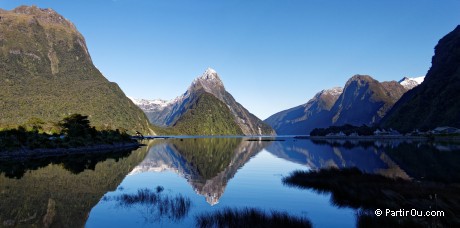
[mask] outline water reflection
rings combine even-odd
[[[61,158],[37,160],[21,162],[0,162],[0,226],[15,226],[62,227],[83,227],[91,209],[107,191],[113,191],[133,168],[143,160],[148,151],[148,147],[142,147],[138,150],[101,155],[72,156]]]
[[[373,173],[377,173],[391,177],[397,177],[409,179],[409,175],[394,162],[388,155],[385,150],[380,149],[375,145],[380,145],[385,142],[371,141],[361,141],[339,140],[304,140],[288,139],[285,141],[277,141],[268,146],[266,150],[278,157],[300,164],[304,165],[312,169],[331,168],[331,167],[338,168],[356,167],[366,172]],[[395,146],[399,143],[395,141],[387,141],[388,145]]]
[[[193,139],[172,139],[168,140],[164,143],[156,145],[150,149],[149,153],[144,161],[131,172],[132,175],[144,172],[159,172],[167,170],[172,171],[185,178],[198,194],[205,196],[206,200],[210,205],[214,205],[218,203],[220,198],[223,194],[228,181],[236,174],[236,172],[256,154],[271,142],[254,141],[250,141],[240,138],[195,138]]]
[[[128,157],[131,153],[131,150],[126,150],[122,151],[118,151],[109,153],[101,154],[93,154],[73,155],[57,157],[44,158],[38,159],[34,159],[22,161],[0,161],[0,175],[3,174],[7,177],[19,179],[23,177],[25,173],[31,171],[46,167],[51,164],[55,164],[61,166],[65,169],[74,174],[78,174],[86,170],[94,170],[97,164],[101,162],[105,161],[109,159],[113,159],[117,161],[122,158]]]
[[[365,148],[376,152],[382,160],[386,161],[385,163],[395,166],[404,171],[409,177],[419,180],[440,182],[453,183],[451,182],[460,183],[460,177],[460,145],[456,142],[445,142],[421,140],[402,140],[312,140],[313,144],[335,147],[349,148],[351,150],[356,150],[359,148]],[[380,174],[389,174],[384,171]],[[361,168],[361,166],[356,167]]]
[[[363,173],[358,168],[346,168],[344,169],[323,169],[315,171],[298,171],[294,172],[289,176],[284,178],[283,181],[287,186],[296,187],[303,189],[312,189],[319,193],[330,193],[332,203],[339,207],[349,207],[357,209],[357,214],[358,226],[369,227],[393,227],[397,226],[410,227],[458,227],[460,223],[460,219],[457,212],[460,210],[460,197],[458,193],[460,189],[457,184],[444,184],[422,181],[414,181],[384,177],[383,175]],[[440,211],[442,214],[425,216],[427,211]],[[377,210],[381,210],[384,212],[377,216],[373,213]],[[386,217],[382,220],[379,216]],[[393,211],[390,213],[386,210]]]
[[[373,154],[384,163],[388,165],[388,169],[380,169],[376,172],[371,172],[365,164],[346,161],[351,166],[316,166],[316,171],[296,171],[284,179],[284,183],[290,186],[314,190],[320,193],[330,193],[332,204],[341,207],[348,207],[356,209],[357,227],[393,227],[397,226],[412,227],[458,227],[460,219],[457,213],[460,209],[459,185],[460,181],[460,147],[454,142],[445,142],[422,140],[312,140],[311,142],[317,146],[326,146],[344,151],[348,150],[355,151],[355,156],[366,155],[370,161]],[[407,211],[417,216],[395,216],[385,215],[378,217],[373,213],[378,209],[396,211]],[[433,216],[424,216],[427,211],[441,211],[443,215]],[[402,171],[409,178],[400,179]],[[286,147],[285,150],[294,151],[291,147]],[[313,164],[321,164],[317,160],[313,160]],[[398,171],[396,175],[388,170]],[[337,162],[337,157],[331,159]],[[341,169],[329,169],[331,167]],[[311,153],[304,153],[305,156]],[[348,168],[354,166],[358,168]],[[361,150],[366,152],[357,152]]]
[[[132,194],[124,193],[120,195],[109,197],[111,196],[106,196],[102,199],[105,201],[110,201],[112,200],[117,201],[119,206],[130,208],[138,205],[145,210],[144,219],[149,223],[157,222],[164,218],[176,222],[186,217],[190,211],[191,203],[190,199],[181,195],[172,196],[172,197],[166,194],[162,194],[164,187],[158,186],[155,191],[151,190],[147,188],[139,189],[136,193]]]

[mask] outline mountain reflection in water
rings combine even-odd
[[[257,141],[235,137],[231,138],[186,138],[150,140],[149,145],[136,151],[97,155],[75,156],[19,162],[0,162],[0,226],[71,227],[129,226],[144,223],[179,227],[194,225],[196,216],[203,213],[212,213],[226,207],[237,209],[249,207],[267,211],[274,210],[301,217],[305,215],[316,226],[333,226],[342,225],[348,227],[357,225],[356,213],[358,209],[344,204],[339,207],[331,203],[329,195],[319,194],[313,191],[296,189],[283,185],[281,180],[294,170],[319,170],[332,167],[341,169],[355,167],[364,172],[383,175],[389,177],[398,177],[410,182],[430,182],[437,186],[456,184],[460,183],[460,148],[458,144],[441,142],[396,140],[317,140],[286,138],[281,141]],[[170,201],[170,208],[158,207]],[[345,194],[344,203],[352,200]],[[453,208],[460,204],[452,201]],[[164,202],[155,205],[150,202]],[[358,200],[363,198],[357,194]]]
[[[397,177],[408,179],[410,178],[405,171],[399,167],[387,153],[382,145],[385,145],[390,147],[397,146],[399,142],[393,141],[384,142],[380,141],[375,141],[367,142],[363,141],[337,140],[304,140],[288,139],[288,140],[275,142],[268,146],[266,150],[278,157],[300,164],[304,165],[312,169],[332,168],[343,168],[356,167],[363,171],[370,173],[376,173],[391,177]]]
[[[132,175],[144,172],[159,172],[167,170],[172,171],[185,178],[198,194],[205,196],[206,200],[210,205],[214,205],[218,203],[220,198],[223,194],[226,186],[228,182],[244,164],[245,164],[256,154],[261,151],[264,147],[270,143],[265,141],[248,141],[242,138],[196,138],[192,139],[170,139],[163,143],[158,144],[151,148],[147,156],[130,174]]]

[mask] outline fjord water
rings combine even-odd
[[[419,141],[390,140],[384,141],[322,140],[299,140],[292,138],[278,138],[283,141],[262,141],[245,138],[185,138],[181,139],[157,139],[144,142],[148,145],[137,150],[106,155],[73,157],[16,163],[0,162],[0,225],[29,225],[59,227],[142,227],[146,226],[179,227],[190,227],[196,224],[196,216],[221,210],[225,208],[255,208],[268,212],[273,210],[287,212],[291,215],[308,218],[315,227],[355,227],[357,218],[356,210],[350,207],[340,207],[334,204],[330,194],[283,185],[282,178],[288,176],[292,171],[335,167],[339,168],[356,167],[365,172],[406,179],[420,179],[444,182],[459,182],[460,178],[458,161],[460,152],[459,147],[451,144],[428,143]]]

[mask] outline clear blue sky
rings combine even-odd
[[[307,102],[317,91],[335,86],[343,86],[348,78],[355,74],[369,74],[379,81],[398,80],[405,76],[418,76],[425,75],[430,66],[434,47],[440,38],[460,24],[460,0],[395,0],[375,1],[277,0],[248,1],[244,0],[202,0],[198,1],[158,0],[40,0],[34,1],[0,0],[0,8],[12,9],[20,5],[36,5],[42,8],[52,8],[73,22],[84,36],[94,63],[106,78],[117,83],[127,95],[139,98],[154,98],[171,99],[183,93],[195,77],[199,76],[208,67],[214,68],[220,75],[228,91],[251,112],[263,120],[273,113]]]

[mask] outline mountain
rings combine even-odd
[[[128,99],[116,83],[109,82],[93,64],[83,36],[77,30],[72,23],[51,9],[41,9],[34,6],[21,6],[11,11],[0,10],[0,100],[0,127],[13,127],[24,123],[34,117],[39,118],[47,122],[57,122],[69,114],[78,113],[89,116],[90,123],[99,128],[123,128],[133,131],[137,130],[147,134],[154,134],[145,115],[132,101]]]
[[[460,128],[460,99],[458,99],[458,91],[460,91],[460,24],[451,32],[442,38],[435,47],[435,53],[432,59],[432,65],[427,73],[424,81],[418,86],[408,92],[400,99],[382,122],[382,127],[391,127],[403,132],[408,132],[414,129],[427,130],[432,129],[438,126],[450,126]]]
[[[130,97],[129,97],[133,102],[135,104],[144,111],[148,118],[151,123],[157,126],[163,127],[167,127],[166,123],[164,122],[165,118],[171,111],[172,103],[174,103],[174,100],[169,101],[158,99],[152,100],[142,99],[138,99]]]
[[[264,120],[276,130],[277,134],[308,134],[315,128],[323,128],[335,125],[342,125],[346,124],[357,125],[373,125],[379,122],[386,114],[401,96],[408,90],[402,84],[417,83],[414,79],[401,80],[402,85],[396,81],[384,82],[380,82],[367,75],[355,75],[348,80],[343,89],[339,87],[321,91],[305,104],[277,113]]]
[[[425,77],[423,76],[420,77],[412,78],[405,77],[399,81],[398,82],[405,88],[409,90],[417,86],[423,82]]]
[[[330,126],[332,117],[329,111],[342,93],[343,89],[340,87],[336,87],[331,89],[323,90],[318,93],[305,104],[286,110],[274,114],[265,120],[264,121],[272,127],[279,134],[285,135],[308,134],[315,128],[322,128]]]
[[[138,105],[148,115],[151,122],[160,126],[166,126],[172,128],[171,132],[175,134],[208,135],[232,135],[236,134],[253,135],[271,135],[275,133],[272,128],[253,115],[234,99],[232,95],[226,91],[223,83],[215,70],[208,68],[201,76],[195,79],[185,93],[171,101],[165,102],[151,101],[146,103],[152,104],[155,103],[162,105],[144,106],[140,104],[140,100],[135,100]]]
[[[347,81],[342,93],[330,111],[333,113],[332,121],[332,125],[342,125],[346,124],[357,125],[372,125],[378,123],[386,114],[398,100],[407,90],[407,89],[395,81],[385,82],[380,82],[367,75],[355,75]]]

